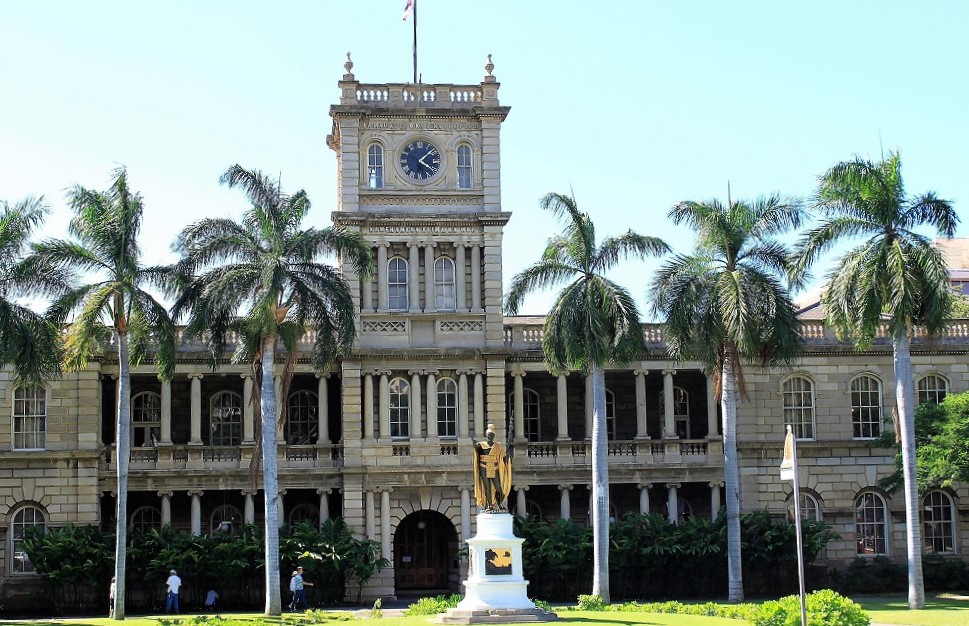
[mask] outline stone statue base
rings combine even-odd
[[[522,557],[522,545],[524,541],[513,534],[513,517],[507,513],[478,513],[477,518],[477,534],[468,540],[470,558],[468,577],[464,584],[466,591],[465,597],[455,608],[448,611],[435,621],[446,624],[517,623],[556,620],[558,615],[539,609],[526,595],[528,581],[523,578]]]

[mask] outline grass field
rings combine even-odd
[[[926,609],[921,611],[909,611],[904,597],[855,599],[869,612],[873,623],[912,626],[969,626],[969,597],[944,595],[929,598]],[[648,613],[561,611],[558,624],[568,626],[746,626],[746,622],[720,618]],[[105,617],[98,618],[88,617],[68,619],[2,620],[2,624],[29,624],[33,626],[116,626],[120,623]],[[224,615],[238,624],[289,626],[299,626],[307,623],[301,614],[285,615],[281,618],[266,618],[258,613]],[[128,626],[188,626],[194,615],[174,616],[157,615],[128,617],[123,623]],[[379,621],[379,626],[424,626],[431,623],[431,618],[426,616],[404,617],[391,616],[398,612],[387,611]],[[325,623],[335,626],[345,623],[337,619]]]

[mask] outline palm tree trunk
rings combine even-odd
[[[731,356],[729,352],[723,363],[721,382],[721,401],[724,459],[724,477],[726,497],[728,588],[728,599],[732,602],[739,602],[743,600],[744,594],[742,576],[739,467],[737,448],[735,375]]]
[[[904,489],[906,509],[906,532],[909,588],[908,599],[910,609],[920,609],[925,607],[925,600],[921,556],[921,531],[919,515],[919,497],[917,485],[914,421],[914,399],[909,337],[905,331],[893,337],[893,353],[896,384],[896,402],[898,409],[904,481]]]
[[[119,377],[117,401],[116,450],[117,485],[115,573],[115,602],[113,616],[115,620],[125,620],[126,539],[127,523],[127,490],[130,449],[130,372],[128,338],[126,332],[118,332]]]
[[[604,372],[602,366],[596,365],[591,369],[593,398],[592,435],[592,484],[594,505],[592,512],[593,534],[593,550],[594,562],[592,595],[599,595],[605,603],[610,603],[609,576],[609,487]]]
[[[263,337],[262,353],[261,407],[262,425],[262,457],[264,488],[265,530],[265,574],[266,593],[265,616],[281,616],[279,553],[277,444],[276,440],[277,416],[274,377],[274,351],[276,339],[275,335]]]

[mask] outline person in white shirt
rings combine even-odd
[[[166,613],[170,613],[174,608],[174,613],[179,613],[179,590],[182,582],[177,574],[176,570],[172,569],[166,582],[167,588]]]

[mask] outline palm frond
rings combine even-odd
[[[504,311],[510,315],[517,315],[526,295],[534,291],[544,290],[555,286],[570,279],[577,273],[575,268],[552,261],[542,260],[515,275],[512,280],[509,291],[505,298]]]
[[[631,257],[640,258],[662,256],[670,251],[669,246],[661,239],[656,237],[644,236],[630,230],[618,237],[608,237],[603,240],[600,246],[593,265],[593,270],[597,272],[604,272],[615,266],[620,261]]]

